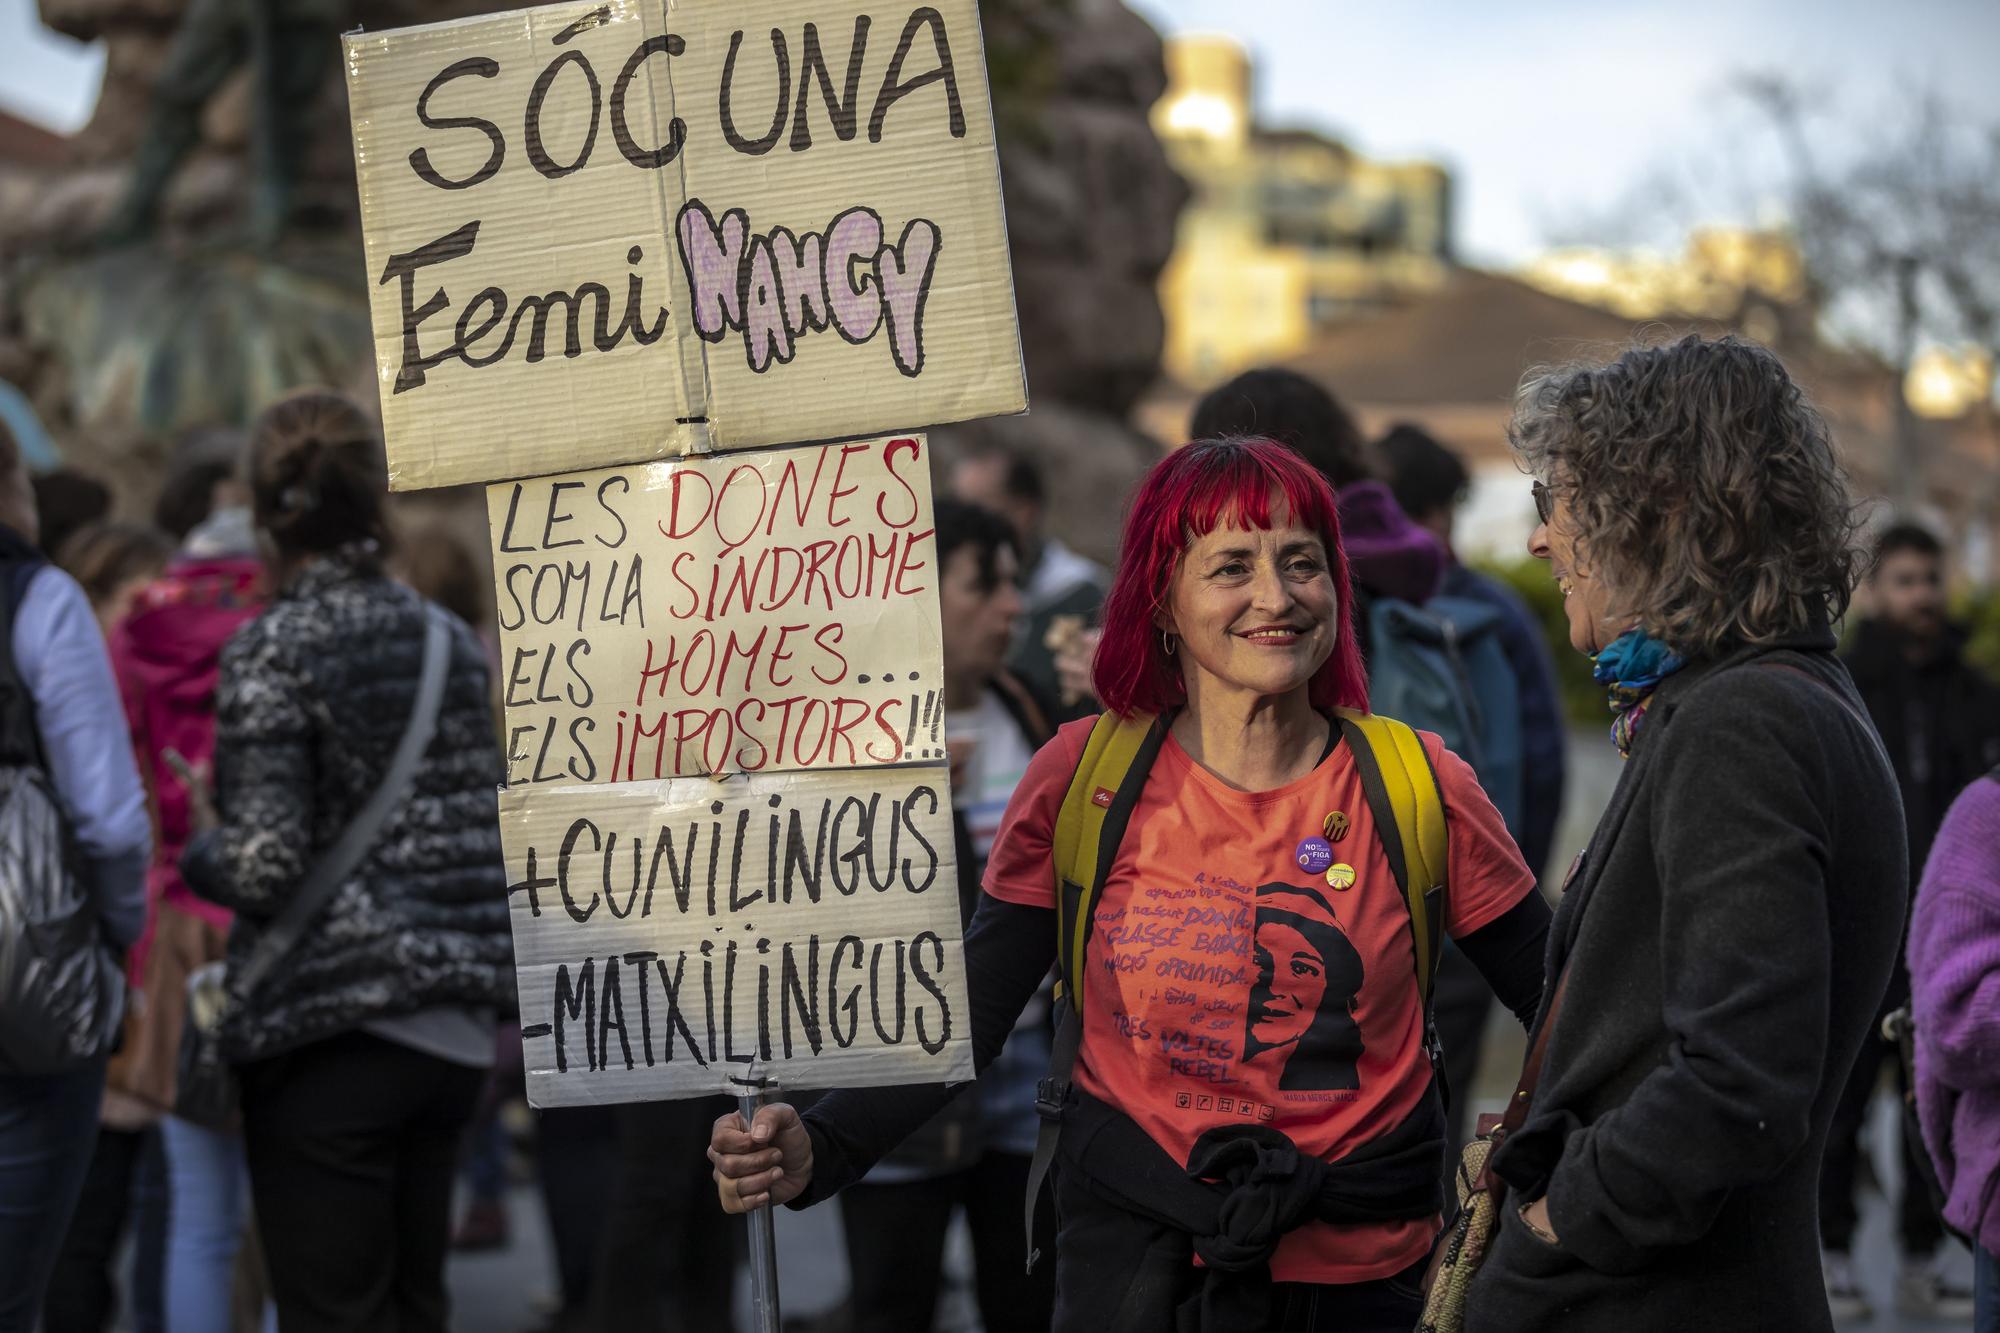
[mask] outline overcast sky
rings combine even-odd
[[[1485,260],[1523,259],[1555,234],[1617,206],[1662,167],[1684,175],[1710,160],[1743,155],[1737,145],[1763,129],[1726,89],[1733,71],[1751,67],[1784,69],[1825,96],[1831,112],[1859,120],[1889,112],[1896,97],[1912,86],[1934,87],[1989,123],[2000,122],[2000,4],[1984,0],[1690,0],[1401,0],[1394,4],[1329,0],[1133,0],[1162,32],[1222,32],[1244,40],[1256,61],[1258,106],[1268,120],[1331,129],[1371,155],[1435,157],[1454,167],[1459,194],[1458,241],[1469,256]],[[1731,182],[1727,198],[1752,191],[1756,182]]]
[[[1565,0],[1398,0],[1132,0],[1163,31],[1227,32],[1246,42],[1257,62],[1259,107],[1267,119],[1334,130],[1371,155],[1435,157],[1455,169],[1459,194],[1457,240],[1467,257],[1487,262],[1519,261],[1569,230],[1614,211],[1662,168],[1714,187],[1714,202],[1751,201],[1763,172],[1745,142],[1762,138],[1761,127],[1725,91],[1731,72],[1750,67],[1785,69],[1824,96],[1832,112],[1859,123],[1893,114],[1897,98],[1913,87],[1935,88],[1980,120],[2000,124],[2000,4],[1992,0]],[[0,0],[0,105],[65,130],[86,120],[102,73],[98,55],[39,26],[33,0]]]

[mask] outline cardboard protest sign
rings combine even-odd
[[[945,757],[944,703],[928,452],[921,435],[678,460],[497,484],[488,489],[506,719],[508,784],[609,783],[701,774],[886,765]]]
[[[946,765],[847,772],[779,774],[589,786],[512,786],[501,799],[529,1099],[542,1107],[735,1093],[759,1078],[788,1089],[965,1080],[973,1073]]]
[[[880,6],[866,0],[774,0],[750,8],[732,0],[576,2],[344,39],[390,482],[397,489],[543,474],[715,449],[834,438],[1019,411],[1027,405],[976,0]]]

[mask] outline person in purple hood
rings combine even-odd
[[[2000,1333],[2000,1162],[2000,768],[1971,784],[1951,807],[1933,845],[1914,907],[1908,951],[1917,1039],[1915,1053],[1917,1104],[1925,1141],[1947,1195],[1945,1218],[1975,1243],[1975,1333]]]

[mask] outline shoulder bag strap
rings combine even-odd
[[[392,812],[401,804],[435,732],[449,667],[451,630],[442,612],[426,603],[426,626],[421,671],[415,703],[387,772],[367,804],[350,821],[336,841],[311,868],[293,899],[262,937],[243,966],[238,994],[248,995],[295,946],[306,929],[365,856]]]
[[[1858,707],[1829,682],[1793,663],[1773,660],[1765,660],[1756,664],[1765,669],[1779,671],[1803,680],[1832,698],[1845,712],[1871,735],[1875,734],[1875,725]]]
[[[1492,1149],[1487,1155],[1474,1188],[1498,1194],[1504,1187],[1499,1178],[1491,1173],[1491,1162],[1499,1147],[1525,1123],[1541,1078],[1549,1042],[1562,1008],[1568,976],[1566,964],[1556,981],[1555,988],[1528,1052],[1517,1087],[1506,1107],[1500,1123],[1490,1134]]]

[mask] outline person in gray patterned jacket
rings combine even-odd
[[[436,731],[403,803],[300,943],[251,995],[233,994],[221,1044],[238,1068],[253,1201],[282,1327],[291,1330],[444,1330],[448,1313],[443,1277],[456,1146],[494,1053],[494,1009],[512,999],[511,941],[493,792],[502,772],[491,720],[485,655],[469,628],[453,620],[452,657]],[[237,966],[385,776],[416,696],[426,619],[425,600],[387,577],[380,560],[387,537],[382,446],[366,416],[347,398],[312,390],[279,401],[255,425],[249,461],[255,513],[278,593],[265,612],[238,631],[221,654],[213,810],[181,858],[183,875],[195,892],[236,912],[228,953]]]

